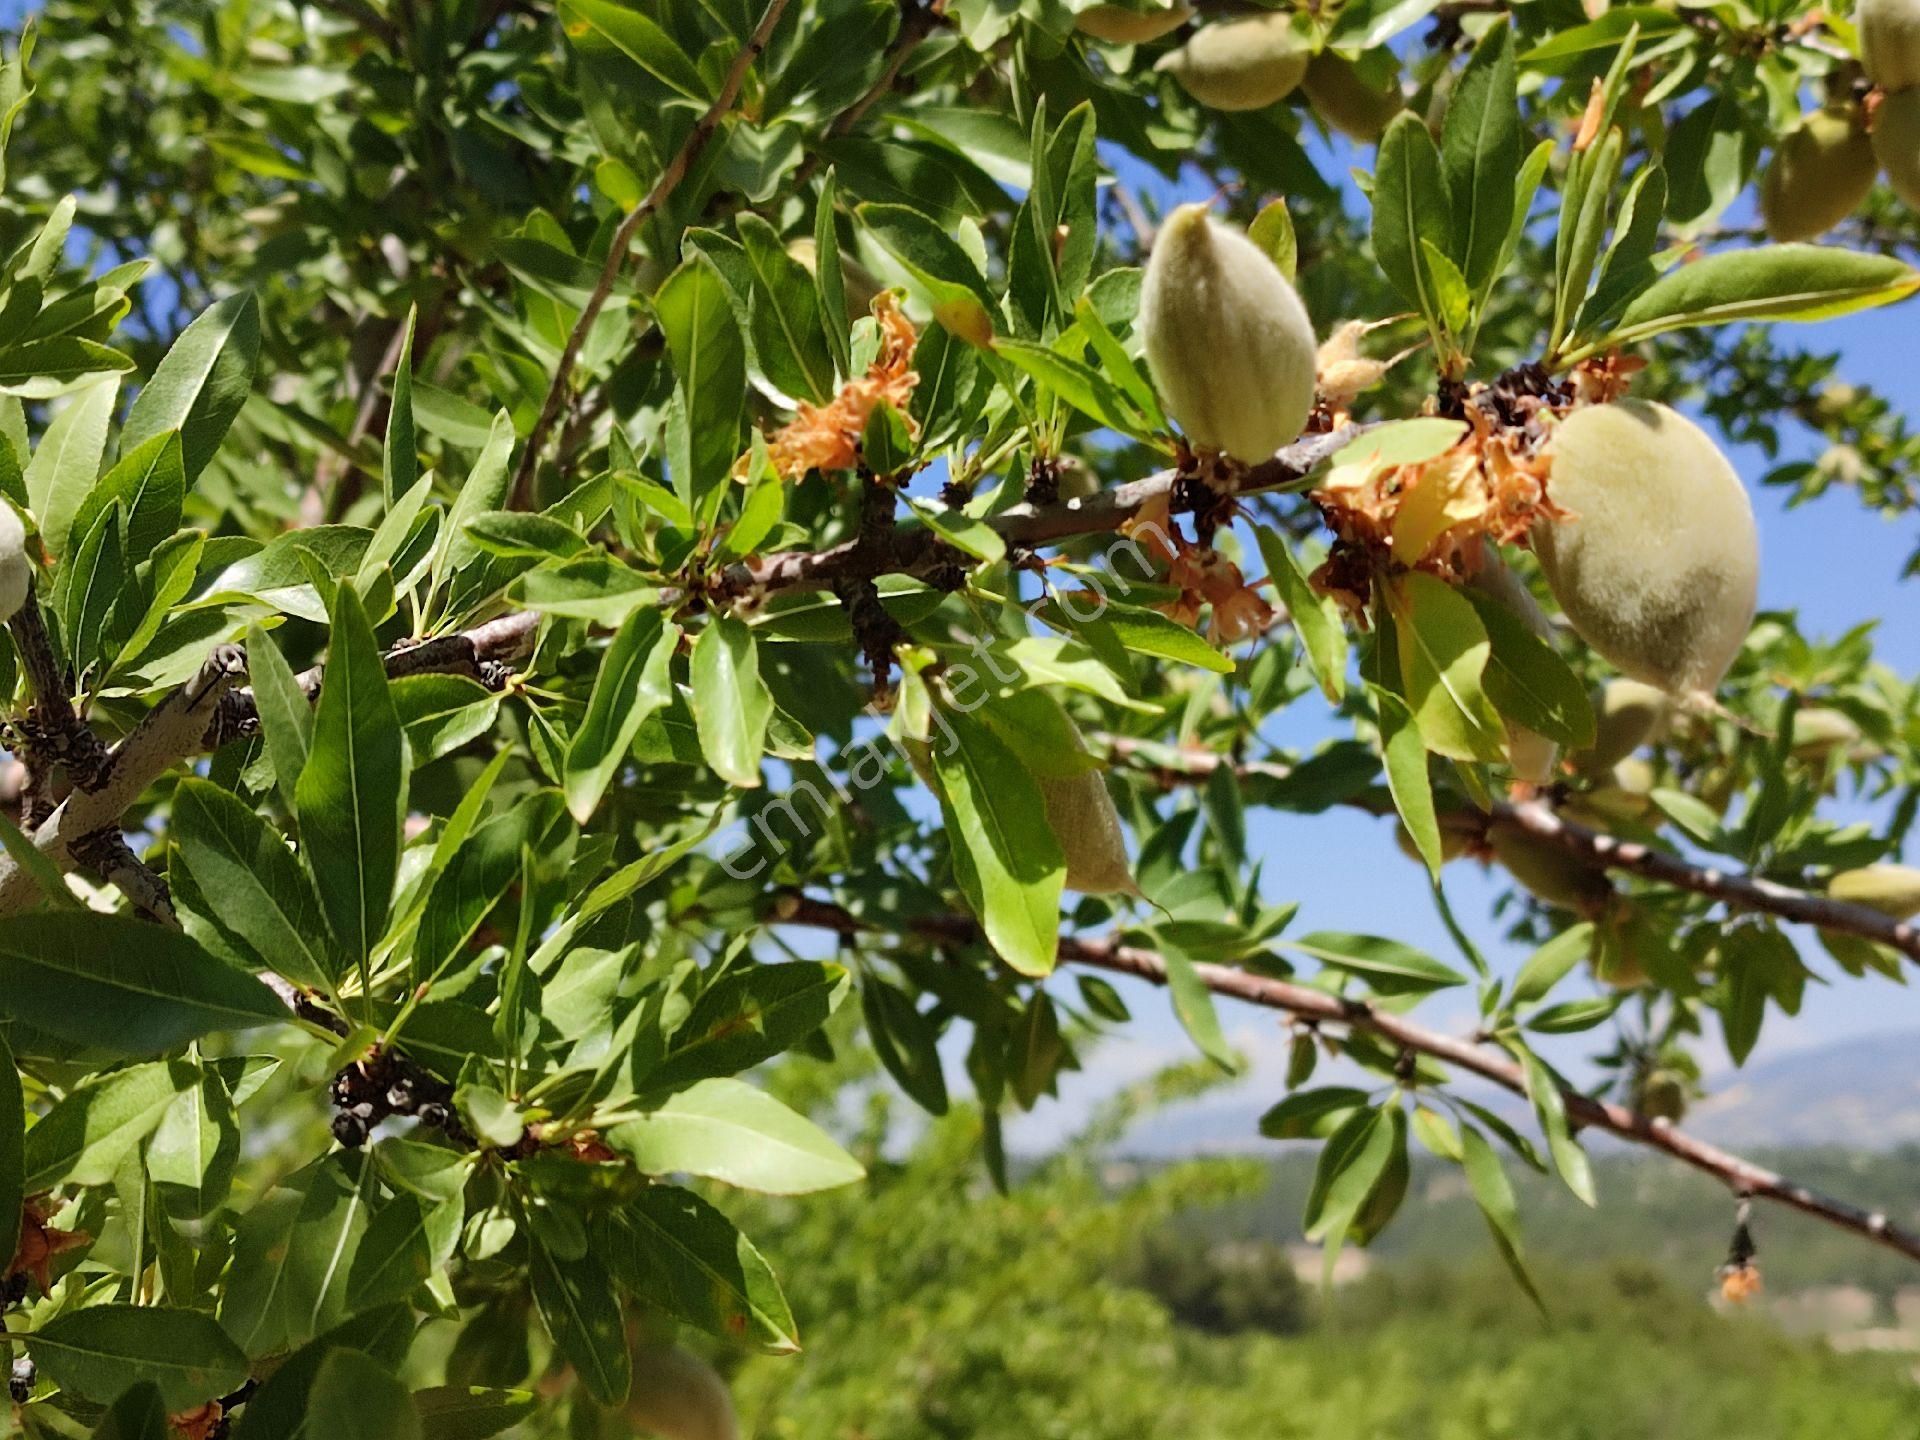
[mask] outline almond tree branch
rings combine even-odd
[[[544,443],[566,400],[574,367],[586,339],[610,295],[640,227],[665,204],[697,160],[736,101],[750,66],[764,49],[787,6],[789,0],[769,0],[756,29],[736,55],[710,108],[702,115],[647,194],[623,221],[615,233],[599,278],[567,340],[541,410],[525,446],[511,486],[510,508],[517,508],[528,496]]]
[[[1577,1126],[1607,1131],[1629,1142],[1657,1150],[1713,1177],[1738,1195],[1765,1199],[1805,1213],[1920,1262],[1920,1235],[1893,1223],[1883,1211],[1869,1210],[1826,1195],[1679,1130],[1670,1123],[1569,1089],[1562,1092],[1569,1119]],[[1377,1035],[1396,1047],[1430,1057],[1525,1097],[1527,1078],[1520,1065],[1490,1047],[1433,1030],[1359,1000],[1213,963],[1196,962],[1194,968],[1209,991],[1257,1006]],[[1104,938],[1061,937],[1058,954],[1063,962],[1127,974],[1164,986],[1169,978],[1161,955]],[[807,926],[846,935],[868,933],[874,928],[839,905],[788,894],[777,899],[769,918],[775,923]],[[966,943],[979,940],[978,929],[968,916],[946,915],[905,919],[900,928],[939,941]]]
[[[1876,942],[1920,962],[1920,926],[1895,919],[1865,906],[1817,895],[1753,875],[1706,866],[1638,842],[1625,841],[1564,818],[1539,800],[1516,803],[1496,799],[1484,817],[1474,817],[1479,828],[1494,822],[1509,825],[1600,870],[1622,871],[1710,898],[1737,909],[1759,912]],[[1181,751],[1169,756],[1165,747],[1146,747],[1126,737],[1100,737],[1112,757],[1151,768],[1164,777],[1203,780],[1228,760],[1210,752]],[[1238,775],[1285,779],[1291,768],[1271,761],[1236,764]]]

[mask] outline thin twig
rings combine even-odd
[[[1670,1123],[1568,1089],[1561,1091],[1569,1118],[1577,1126],[1607,1131],[1635,1144],[1658,1150],[1719,1180],[1736,1194],[1762,1198],[1801,1211],[1920,1262],[1920,1235],[1893,1223],[1883,1211],[1869,1210],[1826,1195],[1679,1130]],[[1377,1035],[1395,1047],[1431,1057],[1524,1097],[1528,1090],[1523,1067],[1491,1047],[1439,1032],[1356,999],[1215,964],[1196,961],[1193,968],[1209,991],[1258,1006]],[[1107,939],[1061,938],[1059,952],[1062,962],[1129,974],[1164,987],[1169,977],[1160,954]],[[874,928],[842,907],[786,894],[774,904],[773,921],[856,935]],[[939,941],[978,940],[978,930],[967,916],[949,915],[907,920],[903,928]]]
[[[764,49],[787,6],[789,0],[769,0],[756,29],[736,55],[713,103],[698,121],[648,193],[626,217],[614,234],[599,278],[567,340],[541,410],[522,453],[512,484],[510,509],[525,504],[547,435],[558,417],[570,388],[572,372],[586,339],[612,291],[639,229],[671,197],[736,101],[749,67]]]

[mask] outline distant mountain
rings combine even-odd
[[[1754,1060],[1744,1069],[1716,1075],[1709,1082],[1709,1097],[1697,1104],[1685,1123],[1688,1129],[1715,1143],[1743,1149],[1817,1146],[1875,1152],[1920,1142],[1920,1032],[1901,1031],[1863,1037]],[[1259,1150],[1258,1117],[1279,1097],[1268,1075],[1258,1072],[1253,1080],[1150,1115],[1127,1140],[1127,1151],[1149,1157]],[[1523,1120],[1525,1106],[1500,1094],[1490,1097],[1468,1092]]]
[[[1785,1054],[1715,1078],[1712,1097],[1696,1106],[1687,1127],[1718,1143],[1738,1147],[1834,1146],[1859,1150],[1882,1150],[1920,1140],[1920,1034],[1909,1031],[1886,1033]]]

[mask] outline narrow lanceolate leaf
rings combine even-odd
[[[257,623],[249,627],[246,641],[248,672],[267,755],[273,766],[280,795],[290,809],[294,804],[296,784],[306,764],[312,743],[313,707],[277,645]]]
[[[704,106],[712,95],[692,60],[658,23],[638,9],[610,0],[564,0],[561,10],[567,34],[577,41],[590,35],[614,47],[656,79]]]
[[[261,981],[219,960],[186,935],[126,917],[87,910],[59,910],[0,919],[0,1015],[88,1048],[123,1057],[156,1055],[205,1034],[256,1027],[290,1018],[284,1004]]]
[[[792,397],[823,403],[835,390],[835,363],[823,327],[813,278],[785,249],[771,225],[753,212],[743,212],[736,223],[754,281],[751,308],[755,352],[770,381]]]
[[[203,780],[188,778],[176,789],[170,834],[199,890],[225,926],[249,944],[262,967],[314,988],[329,989],[337,977],[331,936],[309,880],[277,832],[232,793]]]
[[[885,1068],[918,1105],[933,1115],[945,1114],[948,1102],[947,1088],[937,1046],[938,1032],[934,1024],[918,1009],[910,995],[876,976],[869,976],[862,981],[862,1006],[870,1041]]]
[[[691,663],[692,705],[702,751],[715,772],[732,785],[749,789],[760,785],[760,768],[773,702],[760,675],[755,636],[743,623],[729,616],[715,616],[695,641]]]
[[[660,611],[644,607],[626,618],[603,657],[585,713],[570,743],[566,763],[565,791],[568,807],[579,822],[586,823],[627,757],[640,726],[672,697],[670,665],[681,634],[679,627],[665,621]]]
[[[350,960],[362,964],[384,931],[398,861],[406,776],[402,735],[380,654],[361,602],[350,586],[340,586],[332,616],[330,655],[315,716],[312,750],[295,788],[303,854],[338,942]]]
[[[121,435],[122,452],[127,453],[153,436],[175,428],[181,432],[185,481],[191,487],[218,448],[249,394],[261,340],[258,306],[251,292],[244,292],[211,305],[182,332],[134,402]]]
[[[1504,20],[1488,29],[1460,77],[1449,101],[1441,138],[1441,159],[1453,205],[1453,257],[1468,285],[1477,295],[1496,272],[1515,206],[1514,177],[1520,166],[1520,125],[1510,24]]]
[[[485,1440],[520,1423],[540,1408],[542,1398],[530,1390],[491,1388],[463,1385],[448,1385],[413,1391],[412,1402],[420,1420],[423,1440]]]
[[[808,961],[755,965],[728,974],[705,990],[673,1034],[661,1066],[637,1078],[646,1090],[658,1092],[702,1078],[740,1073],[788,1049],[824,1024],[841,1002],[848,987],[848,972],[838,964]]]
[[[25,1113],[22,1086],[12,1053],[4,1038],[0,1036],[0,1248],[11,1257],[17,1244],[25,1189]]]
[[[68,1311],[43,1325],[27,1339],[28,1350],[38,1367],[65,1391],[98,1403],[109,1402],[130,1386],[146,1381],[155,1385],[169,1414],[193,1409],[238,1387],[249,1375],[248,1359],[212,1318],[203,1312],[164,1307],[109,1304]]]
[[[118,377],[107,377],[89,383],[52,416],[24,471],[24,482],[31,508],[51,546],[64,545],[80,506],[98,478],[108,427],[118,395]]]
[[[530,1278],[534,1301],[560,1355],[575,1369],[591,1394],[604,1405],[616,1406],[625,1400],[632,1379],[631,1362],[621,1310],[607,1264],[590,1255],[564,1260],[537,1240],[530,1245]]]
[[[671,274],[654,295],[653,307],[672,360],[676,386],[677,411],[668,420],[668,460],[676,492],[697,518],[709,519],[724,492],[722,484],[740,447],[737,442],[746,384],[746,353],[725,283],[712,262],[696,254]]]
[[[1475,1126],[1465,1124],[1460,1131],[1461,1159],[1471,1190],[1492,1234],[1496,1247],[1515,1278],[1536,1306],[1544,1310],[1544,1304],[1525,1265],[1517,1205],[1511,1182],[1491,1144]]]
[[[171,1440],[173,1433],[160,1390],[151,1380],[140,1382],[126,1390],[113,1402],[92,1432],[91,1440]]]
[[[772,1353],[792,1353],[800,1348],[793,1316],[775,1275],[754,1245],[727,1217],[694,1193],[675,1186],[652,1186],[605,1218],[597,1250],[620,1285],[633,1295],[687,1323],[737,1344],[747,1344]]]
[[[1354,1113],[1326,1143],[1318,1161],[1303,1221],[1304,1234],[1312,1240],[1327,1239],[1337,1247],[1389,1164],[1394,1150],[1395,1129],[1386,1109],[1364,1109]]]
[[[1481,682],[1492,650],[1486,632],[1471,603],[1444,581],[1416,571],[1396,580],[1388,590],[1406,699],[1429,750],[1462,761],[1498,762],[1504,754],[1504,730]]]
[[[422,1427],[408,1387],[366,1352],[343,1346],[331,1350],[320,1363],[308,1393],[306,1435],[331,1440],[422,1440]]]
[[[387,506],[392,508],[397,500],[414,488],[419,476],[418,450],[412,400],[412,354],[417,310],[410,308],[405,322],[393,380],[389,414],[383,445],[383,477]]]
[[[847,298],[835,215],[838,191],[836,170],[829,165],[820,184],[816,204],[814,233],[815,249],[814,285],[823,328],[838,372],[843,376],[851,375],[851,353],[847,320]]]
[[[1372,686],[1381,740],[1383,767],[1396,810],[1436,883],[1445,858],[1430,776],[1427,751],[1411,713],[1400,696]]]
[[[1893,257],[1806,244],[1788,244],[1721,252],[1668,272],[1627,304],[1607,344],[1630,344],[1670,330],[1747,320],[1817,320],[1893,303],[1920,291],[1920,271]]]
[[[1563,659],[1515,611],[1497,599],[1477,591],[1465,591],[1488,636],[1491,651],[1481,680],[1487,696],[1502,715],[1569,749],[1578,751],[1593,744],[1594,716],[1587,690]]]
[[[127,551],[137,562],[144,561],[179,528],[185,480],[182,442],[177,432],[169,431],[153,437],[124,455],[84,497],[70,527],[62,554],[73,554],[98,517],[117,503],[121,507]]]
[[[1508,998],[1508,1006],[1515,1009],[1543,998],[1581,961],[1587,958],[1592,945],[1594,927],[1587,922],[1568,928],[1541,945],[1523,965],[1514,980]]]
[[[1571,1133],[1561,1083],[1549,1066],[1531,1051],[1521,1050],[1521,1056],[1526,1074],[1528,1092],[1557,1170],[1570,1190],[1588,1206],[1596,1205],[1597,1199],[1590,1163],[1583,1149]]]
[[[1444,253],[1453,249],[1447,183],[1438,152],[1424,122],[1411,112],[1403,112],[1388,128],[1380,144],[1374,182],[1372,239],[1377,261],[1394,288],[1438,330],[1437,298],[1432,294],[1421,242],[1425,240]]]
[[[863,1167],[817,1126],[768,1095],[734,1078],[705,1079],[643,1116],[614,1127],[605,1138],[649,1175],[689,1174],[714,1179],[742,1188],[775,1194],[805,1193],[851,1183],[865,1176]]]
[[[24,1192],[32,1195],[65,1183],[93,1185],[110,1183],[124,1158],[158,1126],[176,1096],[199,1082],[196,1067],[176,1061],[136,1065],[75,1087],[27,1133],[23,1150]]]
[[[1211,994],[1200,977],[1192,959],[1178,946],[1160,937],[1160,949],[1166,964],[1170,996],[1176,1015],[1189,1036],[1204,1054],[1225,1072],[1232,1073],[1238,1069],[1237,1057],[1227,1044]]]
[[[250,1356],[273,1354],[294,1348],[341,1323],[349,1313],[347,1294],[350,1273],[369,1222],[377,1168],[362,1152],[336,1152],[287,1179],[254,1202],[242,1217],[235,1236],[232,1268],[218,1311],[221,1324]]]
[[[1286,609],[1309,666],[1328,699],[1337,704],[1344,697],[1348,646],[1345,629],[1330,604],[1313,591],[1285,539],[1269,526],[1254,527],[1268,575]]]
[[[1383,994],[1419,993],[1465,984],[1467,977],[1423,952],[1401,942],[1374,936],[1327,931],[1312,933],[1297,940],[1278,942],[1286,947],[1308,953],[1328,965],[1364,977],[1375,990]]]
[[[956,878],[995,952],[1022,974],[1045,975],[1053,969],[1066,867],[1062,848],[1047,822],[1044,798],[1032,777],[1011,750],[984,723],[958,711],[943,711],[931,744],[934,769],[940,787]]]

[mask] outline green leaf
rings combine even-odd
[[[511,415],[504,410],[494,416],[486,439],[442,526],[430,572],[430,590],[435,593],[480,558],[480,551],[469,528],[478,516],[498,510],[507,501],[514,433]]]
[[[53,415],[25,470],[24,480],[30,505],[49,544],[65,544],[78,511],[99,476],[107,431],[118,394],[118,378],[111,377],[88,384]]]
[[[1541,999],[1551,992],[1568,973],[1591,952],[1594,926],[1583,922],[1568,928],[1538,947],[1517,973],[1508,996],[1508,1008],[1515,1009]]]
[[[405,1300],[449,1264],[459,1238],[465,1204],[457,1197],[450,1201],[435,1202],[413,1194],[397,1194],[376,1212],[362,1239],[349,1274],[347,1290],[348,1307],[355,1312]]]
[[[1494,597],[1472,589],[1463,592],[1476,611],[1489,639],[1490,651],[1482,682],[1486,695],[1501,715],[1573,751],[1592,746],[1595,720],[1586,688],[1552,646],[1536,634],[1518,613]]]
[[[1481,686],[1492,646],[1472,604],[1446,582],[1417,571],[1396,579],[1388,588],[1388,603],[1393,617],[1405,694],[1423,740],[1431,751],[1457,760],[1499,762],[1504,754],[1504,731],[1498,714]]]
[[[1511,1183],[1497,1154],[1481,1132],[1472,1125],[1464,1125],[1460,1133],[1461,1159],[1471,1190],[1492,1234],[1496,1247],[1516,1280],[1535,1305],[1544,1312],[1545,1306],[1525,1265],[1516,1199]]]
[[[0,1014],[70,1042],[117,1056],[155,1055],[203,1035],[250,1028],[290,1018],[282,1002],[259,980],[218,960],[188,936],[128,917],[85,910],[61,910],[20,915],[0,920]]]
[[[596,1249],[620,1285],[642,1301],[716,1336],[772,1353],[794,1353],[800,1348],[793,1316],[775,1275],[759,1251],[723,1214],[692,1192],[673,1186],[657,1185],[644,1190],[603,1220]]]
[[[531,1391],[519,1389],[491,1389],[475,1386],[448,1385],[415,1391],[412,1400],[421,1423],[422,1440],[483,1440],[515,1426],[535,1413],[541,1405],[541,1398]]]
[[[98,517],[118,502],[124,519],[126,551],[138,560],[147,558],[178,529],[186,483],[181,439],[177,432],[167,431],[126,452],[82,500],[69,528],[63,553],[73,554]]]
[[[408,753],[416,766],[427,764],[486,734],[496,722],[503,696],[462,675],[423,673],[390,680],[390,693],[408,741]]]
[[[1291,284],[1295,280],[1298,258],[1297,236],[1284,197],[1268,202],[1258,213],[1248,229],[1248,238],[1269,257]]]
[[[1360,934],[1322,931],[1293,940],[1278,941],[1282,946],[1309,954],[1328,965],[1363,977],[1380,995],[1415,994],[1466,984],[1466,976],[1419,950],[1396,940]]]
[[[234,1169],[240,1153],[240,1135],[234,1102],[218,1069],[201,1065],[199,1083],[176,1096],[147,1145],[145,1158],[147,1175],[159,1191],[170,1216],[183,1219],[202,1219],[224,1202],[230,1192]]]
[[[312,1437],[326,1436],[328,1440],[421,1440],[422,1428],[408,1387],[369,1355],[357,1349],[342,1347],[330,1350],[320,1364],[308,1392],[306,1433]]]
[[[993,341],[992,349],[1035,380],[1042,390],[1059,398],[1102,426],[1139,439],[1151,439],[1154,434],[1111,382],[1080,360],[1048,346],[1004,336]]]
[[[18,1069],[4,1036],[0,1036],[0,1248],[11,1257],[16,1251],[25,1194],[25,1113],[23,1092]]]
[[[772,698],[760,676],[757,645],[753,632],[737,619],[723,615],[714,617],[695,639],[691,661],[692,707],[702,751],[712,769],[732,786],[753,789],[761,784],[760,767],[773,708]]]
[[[1238,1060],[1225,1038],[1212,997],[1191,959],[1182,947],[1168,943],[1163,935],[1158,937],[1167,973],[1170,996],[1176,1015],[1194,1044],[1220,1069],[1230,1074],[1239,1071]]]
[[[1304,1235],[1311,1240],[1327,1238],[1336,1246],[1356,1219],[1369,1194],[1385,1173],[1394,1153],[1395,1129],[1388,1110],[1379,1108],[1357,1110],[1325,1144],[1316,1167],[1303,1222]]]
[[[738,438],[746,384],[746,353],[723,278],[710,260],[697,254],[671,273],[651,301],[673,363],[679,408],[669,425],[668,461],[675,489],[698,519],[710,520],[739,447]]]
[[[385,928],[399,854],[406,787],[403,737],[379,650],[360,600],[349,585],[337,590],[332,616],[330,654],[315,715],[312,748],[296,786],[296,808],[301,826],[302,852],[337,940],[350,960],[363,966]]]
[[[1453,255],[1468,287],[1478,296],[1498,274],[1506,238],[1514,217],[1515,196],[1512,177],[1520,170],[1521,133],[1510,23],[1503,17],[1487,30],[1459,78],[1449,99],[1441,137],[1441,162],[1453,204]]]
[[[218,1310],[220,1322],[250,1356],[275,1354],[298,1346],[341,1323],[348,1315],[347,1294],[349,1275],[369,1222],[372,1201],[377,1189],[375,1164],[362,1152],[336,1152],[288,1178],[252,1204],[240,1219],[234,1239],[232,1268]]]
[[[158,1126],[176,1096],[199,1082],[196,1068],[181,1062],[155,1062],[120,1070],[72,1088],[26,1135],[24,1147],[24,1193],[37,1194],[62,1184],[99,1185],[109,1183],[127,1155]]]
[[[642,573],[612,557],[595,554],[535,569],[521,578],[519,588],[526,607],[550,616],[581,619],[617,628],[636,608],[657,602],[660,592]]]
[[[273,765],[280,793],[290,809],[293,805],[296,784],[310,754],[314,721],[312,704],[273,639],[256,623],[247,632],[248,672],[267,754]]]
[[[1344,698],[1348,647],[1344,625],[1330,604],[1313,591],[1284,538],[1269,526],[1254,526],[1255,533],[1269,578],[1287,612],[1311,671],[1329,700],[1337,705]]]
[[[1609,346],[1631,344],[1670,330],[1750,320],[1818,320],[1897,302],[1920,290],[1920,271],[1893,257],[1804,244],[1789,244],[1718,253],[1668,272],[1628,304],[1606,342]]]
[[[1438,301],[1434,295],[1421,242],[1426,241],[1444,253],[1452,250],[1451,203],[1439,154],[1422,118],[1406,110],[1389,125],[1380,143],[1374,181],[1372,237],[1376,258],[1384,274],[1401,296],[1427,319],[1431,329],[1441,329]]]
[[[911,1099],[934,1116],[947,1113],[948,1093],[937,1045],[939,1031],[908,994],[871,973],[862,979],[861,998],[869,1039],[882,1064]]]
[[[182,331],[149,380],[140,389],[121,433],[122,453],[129,453],[150,438],[170,430],[180,431],[185,480],[189,488],[210,461],[248,397],[261,342],[259,310],[252,292],[242,292],[213,304]]]
[[[738,1074],[785,1051],[821,1027],[842,1001],[848,986],[848,974],[841,965],[807,961],[755,965],[727,974],[703,991],[672,1036],[660,1066],[638,1078],[647,1090],[656,1092],[713,1076]]]
[[[1005,541],[986,521],[971,518],[963,511],[938,508],[933,504],[907,497],[908,504],[927,527],[963,553],[988,563],[994,563],[1005,557]]]
[[[1020,974],[1043,975],[1052,971],[1056,955],[1060,903],[1066,868],[1061,846],[1047,822],[1044,801],[1038,786],[1015,755],[982,721],[955,710],[943,710],[932,756],[957,880],[994,950]]]
[[[1574,159],[1577,182],[1568,189],[1561,215],[1562,236],[1557,247],[1556,285],[1553,323],[1548,348],[1556,353],[1587,296],[1593,269],[1604,235],[1623,156],[1624,134],[1617,126],[1607,130],[1597,145]],[[1568,209],[1577,201],[1577,211]]]
[[[451,855],[434,880],[422,911],[413,948],[415,982],[428,982],[459,956],[481,924],[520,878],[522,853],[530,848],[537,857],[562,853],[572,842],[573,823],[558,792],[545,789],[526,794],[510,809],[480,825]]]
[[[569,1260],[555,1255],[547,1246],[536,1241],[531,1244],[530,1276],[535,1303],[560,1355],[573,1366],[594,1398],[604,1405],[617,1406],[625,1400],[632,1380],[631,1360],[623,1318],[608,1265],[591,1255]]]
[[[247,942],[262,966],[310,987],[328,991],[336,978],[331,936],[310,883],[279,834],[233,794],[209,782],[189,777],[176,788],[170,835],[202,896],[214,907],[223,926]]]
[[[38,1328],[27,1337],[28,1350],[38,1367],[64,1391],[97,1403],[111,1402],[130,1386],[145,1382],[155,1385],[169,1414],[189,1410],[235,1389],[249,1376],[248,1360],[210,1315],[195,1311],[155,1306],[109,1304],[68,1311]]]
[[[631,750],[634,737],[647,718],[673,698],[670,665],[681,635],[679,626],[667,623],[659,610],[638,609],[625,621],[603,657],[582,721],[572,737],[567,754],[565,784],[567,805],[577,821],[586,823]]]
[[[410,306],[404,325],[392,384],[389,414],[383,441],[383,480],[386,505],[392,510],[400,498],[413,490],[419,478],[418,448],[412,401],[412,357],[418,308]]]
[[[92,1432],[92,1440],[171,1440],[172,1432],[160,1390],[150,1379],[128,1388],[113,1402]]]
[[[1437,883],[1445,857],[1433,795],[1426,748],[1410,710],[1399,696],[1373,686],[1385,773],[1395,806],[1433,880]]]
[[[63,336],[0,348],[0,393],[26,399],[40,399],[60,395],[96,374],[123,373],[135,367],[130,357],[97,343],[68,336]]]
[[[778,1101],[734,1078],[715,1078],[701,1081],[643,1116],[613,1127],[605,1138],[649,1175],[690,1174],[769,1194],[800,1194],[851,1183],[864,1177],[865,1169],[819,1128]]]
[[[835,391],[835,364],[822,324],[813,278],[787,253],[772,226],[753,212],[742,212],[736,224],[754,280],[752,315],[755,353],[771,382],[791,397],[819,402],[829,400]]]
[[[1527,1082],[1527,1089],[1556,1167],[1570,1191],[1590,1207],[1597,1203],[1590,1162],[1584,1151],[1573,1136],[1568,1122],[1562,1085],[1549,1066],[1530,1050],[1519,1047]]]
[[[1341,1128],[1354,1114],[1368,1104],[1368,1092],[1354,1087],[1320,1087],[1291,1094],[1265,1112],[1259,1122],[1260,1134],[1273,1139],[1326,1138]]]
[[[657,23],[642,12],[608,0],[562,0],[561,17],[568,36],[576,38],[590,32],[609,43],[646,72],[686,98],[704,106],[713,95],[684,51]]]
[[[936,220],[904,205],[870,203],[858,207],[858,218],[881,246],[908,271],[929,300],[936,320],[959,339],[984,348],[994,341],[996,302],[973,257]]]
[[[847,299],[835,215],[838,191],[836,171],[829,165],[821,181],[816,202],[814,235],[815,247],[814,281],[817,302],[831,353],[839,374],[850,377],[852,369],[847,316]]]

